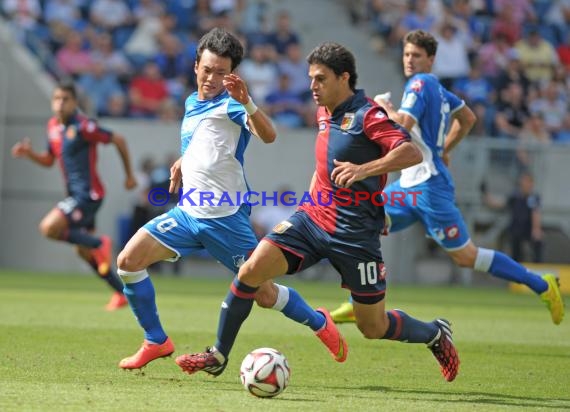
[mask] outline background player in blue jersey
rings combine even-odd
[[[205,352],[180,356],[177,361],[187,373],[192,373],[217,367],[217,374],[223,370],[240,328],[251,311],[255,292],[267,280],[277,276],[298,272],[327,257],[340,275],[342,287],[349,289],[353,298],[358,328],[367,339],[391,339],[406,342],[427,344],[439,363],[446,380],[452,381],[458,372],[459,360],[451,339],[450,323],[440,318],[430,322],[418,321],[399,309],[386,312],[384,298],[386,286],[384,266],[380,249],[380,230],[384,222],[384,212],[379,195],[386,182],[387,173],[411,166],[421,161],[421,153],[410,141],[408,133],[389,119],[384,111],[365,96],[364,91],[356,89],[357,74],[353,54],[338,43],[323,43],[314,49],[308,57],[312,95],[318,106],[317,119],[319,126],[315,149],[316,169],[310,188],[311,202],[302,205],[291,217],[279,224],[267,235],[240,269],[222,306],[216,345]],[[336,344],[336,357],[338,361],[345,361],[348,347],[337,333],[326,338]],[[332,322],[329,313],[324,311],[328,322]]]
[[[557,325],[561,322],[565,312],[557,278],[550,274],[540,276],[530,271],[503,253],[474,245],[469,235],[464,219],[455,204],[454,184],[447,167],[451,151],[471,129],[476,120],[475,116],[462,100],[441,86],[436,77],[430,73],[437,49],[437,41],[431,34],[419,30],[408,33],[404,38],[403,61],[404,74],[408,78],[400,108],[397,112],[390,101],[378,98],[376,102],[385,109],[390,117],[411,132],[413,142],[419,147],[423,155],[423,162],[403,170],[400,179],[389,185],[385,191],[388,198],[392,192],[420,191],[416,205],[387,204],[385,209],[387,217],[387,230],[397,232],[418,221],[422,223],[426,231],[449,255],[458,266],[472,268],[506,280],[524,284],[536,292],[546,304],[551,314],[552,321]],[[352,304],[346,303],[332,313],[334,321],[353,321]]]
[[[177,207],[145,224],[129,241],[118,257],[119,273],[125,284],[124,290],[132,310],[144,331],[144,343],[135,354],[120,361],[119,366],[124,369],[137,369],[158,358],[174,353],[174,345],[163,329],[157,311],[154,288],[147,271],[148,265],[163,260],[175,260],[196,251],[205,249],[235,274],[258,243],[249,220],[250,206],[244,200],[237,202],[237,194],[248,192],[243,166],[244,152],[253,133],[266,143],[274,142],[276,131],[271,121],[262,110],[258,109],[249,96],[245,82],[233,72],[242,60],[243,48],[237,38],[224,30],[215,28],[201,38],[198,45],[195,68],[198,89],[185,101],[185,113],[181,127],[181,157],[171,168],[171,191],[176,191],[182,178],[183,192]],[[294,289],[266,282],[255,297],[260,306],[278,310],[291,319],[308,326],[322,339],[323,334],[338,332],[333,322],[326,323],[324,314],[309,307]],[[207,370],[213,375],[221,373],[217,366]],[[209,200],[203,201],[206,192]]]
[[[98,236],[93,233],[95,229],[95,216],[102,203],[104,196],[104,189],[96,170],[97,152],[97,145],[111,143],[115,145],[121,157],[126,175],[124,186],[129,190],[136,186],[136,181],[132,172],[127,144],[122,136],[102,128],[93,120],[79,113],[75,87],[72,83],[62,82],[54,90],[51,101],[53,116],[47,123],[47,150],[39,153],[34,151],[28,138],[16,144],[12,149],[12,155],[17,158],[25,157],[42,166],[51,167],[57,161],[61,168],[66,185],[67,198],[62,201],[43,218],[38,228],[45,237],[55,240],[68,242],[77,246],[76,252],[116,291],[105,308],[112,310],[125,306],[127,302],[122,292],[123,286],[121,280],[111,268],[112,250],[111,239],[107,236]]]

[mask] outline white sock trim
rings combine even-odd
[[[276,285],[278,289],[278,295],[276,301],[272,308],[273,309],[278,311],[282,311],[284,307],[285,307],[289,300],[289,289],[286,287],[282,285],[275,283],[275,287]]]
[[[119,269],[118,268],[117,273],[125,284],[128,284],[137,283],[149,277],[149,275],[146,269],[144,269],[140,271],[134,272],[130,272]]]
[[[480,246],[477,251],[474,267],[475,270],[483,272],[489,272],[495,254],[494,250],[482,248]]]

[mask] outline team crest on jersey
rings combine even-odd
[[[320,123],[319,121],[319,131],[324,131],[326,128],[326,123],[325,121],[321,121]]]
[[[235,267],[239,268],[245,263],[245,259],[246,260],[244,255],[235,255],[237,256],[232,256],[233,262]]]
[[[286,221],[282,221],[282,222],[274,226],[272,230],[274,232],[280,234],[284,233],[285,231],[289,229],[292,225],[290,222]]]
[[[70,140],[72,140],[76,137],[77,133],[77,130],[75,126],[74,125],[70,125],[67,129],[65,133],[66,138]]]
[[[72,213],[71,214],[71,220],[75,222],[79,222],[83,217],[83,215],[80,209],[74,209]]]
[[[418,78],[411,83],[410,88],[412,90],[418,92],[423,88],[424,82]]]
[[[452,239],[454,239],[458,237],[459,235],[459,229],[457,225],[453,225],[444,229],[447,238]]]
[[[340,129],[343,130],[347,130],[351,128],[353,126],[355,118],[355,113],[346,113],[343,118],[341,122]]]

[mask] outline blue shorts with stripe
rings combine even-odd
[[[349,239],[336,235],[329,234],[321,228],[303,211],[297,211],[291,217],[277,225],[264,239],[282,249],[288,256],[290,265],[288,273],[295,273],[308,268],[323,259],[328,259],[332,265],[341,276],[341,286],[350,290],[354,300],[363,303],[374,303],[383,300],[386,288],[385,271],[380,248],[379,230],[377,235],[360,240]]]
[[[469,242],[470,236],[466,225],[461,213],[455,204],[453,187],[449,185],[444,177],[440,175],[433,176],[425,182],[409,188],[402,188],[398,180],[385,187],[384,192],[387,200],[385,205],[386,221],[388,232],[397,232],[406,228],[416,222],[421,222],[428,236],[434,239],[440,246],[449,251],[461,249]],[[395,199],[403,199],[402,203]]]
[[[178,207],[176,207],[146,223],[142,229],[147,231],[150,235],[164,246],[173,251],[173,258],[168,260],[173,261],[197,251],[206,250],[232,272],[236,273],[255,248],[258,242],[251,226],[249,218],[249,206],[244,205],[234,215],[218,218],[196,218],[191,216]]]

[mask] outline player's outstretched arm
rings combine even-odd
[[[127,146],[125,139],[121,136],[114,133],[112,136],[112,142],[117,149],[120,155],[123,165],[126,176],[125,185],[126,190],[130,190],[136,187],[137,183],[132,170],[129,152]]]
[[[276,139],[277,133],[272,121],[262,110],[257,107],[249,95],[247,87],[244,81],[240,77],[235,74],[230,74],[225,76],[223,82],[225,87],[232,98],[239,102],[244,106],[249,117],[248,122],[252,132],[261,139],[264,143],[271,143]]]
[[[15,144],[12,148],[11,153],[14,158],[27,158],[40,165],[46,167],[50,167],[54,164],[55,158],[51,153],[47,151],[40,153],[34,152],[32,148],[30,139],[26,137],[22,141]]]

